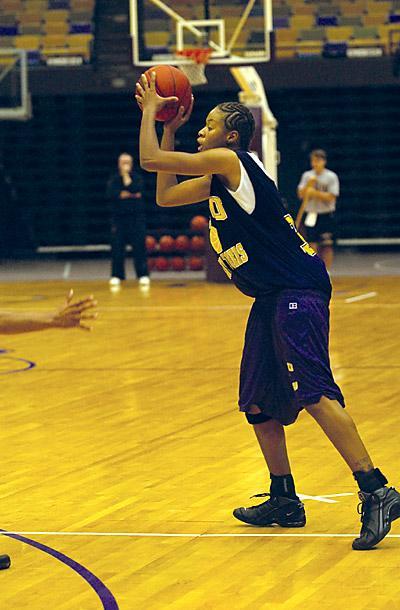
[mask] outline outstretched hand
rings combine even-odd
[[[190,105],[186,111],[185,110],[184,106],[180,106],[177,113],[175,117],[164,123],[164,129],[169,130],[174,133],[181,127],[186,123],[187,123],[191,115],[193,108],[194,98],[192,94]]]
[[[161,97],[156,90],[156,73],[152,70],[150,77],[150,83],[145,74],[142,74],[136,85],[136,92],[135,97],[139,107],[143,110],[146,108],[153,108],[156,113],[165,105],[172,102],[177,102],[178,100],[177,96]]]
[[[97,312],[93,311],[97,305],[97,302],[92,295],[79,300],[73,300],[73,290],[70,290],[67,296],[64,305],[55,313],[53,320],[53,324],[55,327],[68,328],[76,327],[88,331],[92,330],[92,326],[86,322],[97,318]]]

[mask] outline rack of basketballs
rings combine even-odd
[[[208,225],[208,221],[205,216],[197,215],[190,220],[190,230],[180,232],[171,230],[166,233],[159,231],[146,236],[146,246],[149,270],[164,272],[165,271],[184,271],[186,270],[197,271],[204,269],[205,263],[205,235]]]

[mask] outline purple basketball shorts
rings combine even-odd
[[[336,400],[344,407],[344,399],[339,387],[334,380],[330,365],[329,352],[329,300],[319,293],[311,290],[291,290],[282,290],[278,295],[255,300],[250,313],[247,325],[240,372],[239,406],[241,411],[247,412],[251,405],[256,405],[267,415],[285,425],[293,423],[301,410],[306,406],[318,403],[322,396]]]

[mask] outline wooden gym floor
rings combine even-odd
[[[305,496],[308,524],[303,530],[249,528],[231,517],[232,508],[250,503],[249,496],[266,490],[266,472],[251,429],[236,410],[237,376],[246,319],[251,302],[231,286],[171,280],[153,283],[148,292],[141,292],[133,280],[119,292],[111,294],[105,281],[3,283],[0,307],[18,310],[54,308],[72,284],[78,294],[94,293],[100,302],[100,316],[93,334],[73,330],[1,337],[0,371],[2,375],[1,444],[1,528],[18,536],[1,536],[0,552],[12,555],[12,569],[0,573],[0,608],[6,610],[165,610],[353,609],[400,609],[400,522],[393,525],[392,534],[374,551],[358,553],[351,550],[351,540],[359,531],[356,488],[350,473],[314,423],[305,413],[288,430],[288,440],[298,491]],[[375,460],[394,484],[400,484],[399,423],[400,365],[398,344],[400,287],[398,277],[335,277],[332,310],[331,354],[335,375],[343,390],[349,407]]]

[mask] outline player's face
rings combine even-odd
[[[131,156],[129,155],[121,155],[119,158],[118,163],[119,171],[122,173],[128,173],[132,171],[133,164],[133,160]]]
[[[311,156],[311,165],[314,170],[317,174],[322,172],[326,165],[326,160],[321,157],[315,156]]]
[[[210,149],[228,146],[227,137],[229,133],[225,128],[224,119],[224,114],[217,109],[219,108],[214,108],[207,116],[205,125],[198,133],[198,151],[202,151]]]

